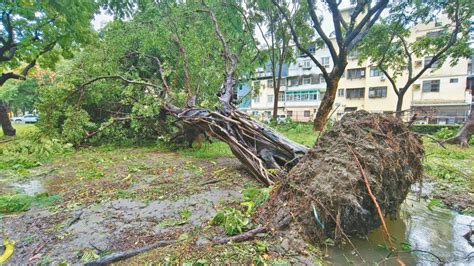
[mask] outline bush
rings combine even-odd
[[[444,125],[432,124],[428,124],[426,125],[413,125],[411,129],[414,132],[432,135],[436,134],[436,133],[444,128],[455,131],[456,133],[460,128],[462,126],[458,125]]]
[[[443,139],[444,140],[454,136],[455,135],[457,131],[456,129],[452,129],[445,127],[435,133],[434,136],[439,139]]]

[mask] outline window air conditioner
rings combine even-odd
[[[386,76],[385,75],[381,75],[380,78],[381,81],[385,81],[386,80]]]

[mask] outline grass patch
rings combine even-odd
[[[0,213],[5,214],[26,211],[30,209],[32,205],[49,206],[61,198],[57,195],[50,196],[46,193],[42,193],[37,195],[33,196],[22,194],[10,195],[4,196],[0,196]]]
[[[214,143],[203,143],[200,148],[195,148],[179,149],[178,152],[180,155],[189,156],[194,158],[203,159],[213,159],[221,157],[232,157],[233,155],[229,147],[226,143],[219,141],[214,140]]]
[[[0,130],[0,141],[9,139],[14,138],[26,138],[32,135],[33,134],[38,132],[38,128],[33,124],[21,124],[13,123],[12,125],[16,130],[16,136],[14,137],[8,136],[4,136],[3,132],[4,131]]]
[[[311,147],[314,145],[318,135],[318,133],[314,132],[312,128],[312,123],[291,122],[280,124],[275,126],[274,129],[287,137],[292,140],[301,144]]]

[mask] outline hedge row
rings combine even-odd
[[[457,124],[442,125],[436,124],[428,124],[424,125],[412,125],[412,131],[420,133],[433,135],[434,134],[443,128],[446,128],[456,130],[460,129],[461,125]]]

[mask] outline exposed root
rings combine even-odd
[[[246,241],[252,239],[257,235],[262,233],[266,233],[268,231],[267,228],[261,227],[259,228],[253,229],[238,235],[229,237],[217,237],[213,239],[213,242],[217,244],[224,244],[230,242],[241,242]]]
[[[368,113],[363,110],[347,115],[322,137],[315,147],[308,152],[293,169],[260,211],[257,219],[263,224],[268,224],[272,229],[277,227],[281,220],[289,216],[294,217],[287,229],[296,230],[313,242],[319,243],[329,237],[337,241],[345,240],[352,235],[366,236],[369,231],[381,225],[383,217],[389,216],[395,218],[400,205],[404,200],[411,185],[422,178],[422,159],[424,154],[421,142],[407,127],[402,121],[394,117]],[[351,147],[365,172],[370,189],[377,202],[383,215],[378,216],[377,207],[371,197],[353,154],[347,145]]]

